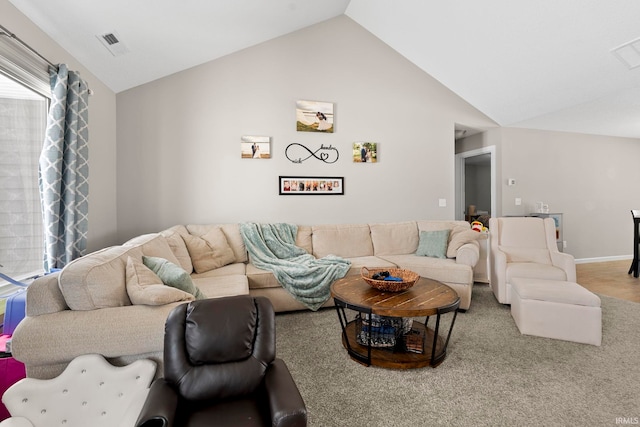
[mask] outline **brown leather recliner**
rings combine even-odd
[[[154,381],[137,423],[137,427],[200,426],[307,426],[307,413],[305,404],[293,379],[283,360],[275,358],[275,317],[273,308],[268,298],[244,295],[224,298],[199,300],[177,306],[168,316],[165,326],[164,355],[164,377]]]

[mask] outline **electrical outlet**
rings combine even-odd
[[[515,198],[515,204],[516,206],[520,206],[522,203],[522,199],[520,198]]]
[[[566,249],[567,247],[567,241],[565,241],[567,240],[563,241],[563,249]]]
[[[446,199],[439,199],[439,207],[446,207],[447,203],[446,205]]]

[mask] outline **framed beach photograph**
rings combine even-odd
[[[362,163],[377,163],[378,157],[377,143],[373,142],[353,142],[353,162]]]
[[[288,176],[279,176],[279,195],[344,195],[344,177],[322,177]]]
[[[334,133],[334,107],[333,103],[301,100],[296,102],[296,113],[297,131],[308,132],[313,132]]]
[[[241,136],[241,158],[246,159],[250,158],[253,159],[267,159],[271,158],[270,149],[270,137],[266,136]]]

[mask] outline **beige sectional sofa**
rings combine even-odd
[[[144,256],[163,258],[183,268],[206,297],[213,298],[242,294],[262,295],[269,298],[277,312],[306,309],[304,305],[293,298],[275,279],[271,272],[259,269],[250,263],[240,232],[239,224],[217,225],[178,225],[158,233],[139,236],[123,244],[94,252],[71,262],[60,272],[38,278],[27,290],[27,316],[15,331],[12,344],[14,357],[26,364],[28,377],[50,378],[59,374],[75,356],[88,353],[100,353],[115,364],[125,364],[141,358],[149,358],[157,362],[162,373],[162,358],[164,323],[169,311],[192,296],[187,294],[168,303],[154,301],[148,304],[132,304],[130,294],[137,279],[131,268],[132,263],[139,262]],[[460,221],[425,221],[388,223],[299,226],[295,243],[317,257],[333,254],[351,260],[351,267],[347,275],[359,275],[362,267],[400,268],[413,270],[423,276],[444,282],[457,291],[461,299],[460,309],[466,309],[470,306],[473,282],[473,268],[478,261],[479,247],[467,223]],[[435,258],[416,255],[421,231],[451,230],[447,258]],[[221,242],[226,251],[211,250],[211,241]],[[333,305],[330,298],[324,306]]]

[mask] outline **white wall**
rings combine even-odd
[[[535,130],[502,128],[502,194],[503,198],[502,213],[506,215],[535,211],[535,201],[543,201],[549,205],[550,212],[564,212],[564,238],[567,242],[566,251],[578,259],[606,257],[621,257],[633,254],[633,230],[630,210],[640,206],[638,186],[640,182],[640,169],[637,164],[640,157],[640,140],[635,139]],[[514,197],[521,197],[523,205],[520,209],[514,205]],[[506,185],[506,178],[515,178],[517,183],[514,187]]]
[[[293,222],[299,224],[390,221],[410,219],[449,219],[454,217],[454,122],[480,127],[492,127],[494,123],[347,17],[342,16],[191,69],[117,94],[118,144],[118,237],[123,240],[140,233],[157,231],[175,224],[255,221],[260,222]],[[278,175],[341,176],[345,177],[345,196],[278,196]],[[335,102],[335,134],[297,132],[295,126],[295,104],[297,100]],[[313,150],[324,144],[339,148],[340,158],[334,165],[311,159],[296,165],[285,158],[284,151],[287,145],[294,142],[305,144]],[[272,158],[268,160],[240,159],[240,138],[244,135],[272,136]],[[379,164],[352,163],[351,146],[356,141],[378,142]],[[439,198],[447,198],[447,208],[438,207]]]
[[[560,212],[564,214],[564,238],[567,242],[566,252],[572,254],[577,260],[610,259],[630,257],[633,252],[633,230],[630,210],[640,206],[638,187],[640,172],[637,162],[640,157],[640,140],[634,139],[550,131],[510,128],[498,128],[461,140],[457,145],[457,152],[469,151],[484,146],[495,145],[497,149],[498,168],[498,216],[511,215],[526,215],[535,211],[535,202],[542,201],[548,204],[551,212]],[[516,185],[508,186],[506,181],[510,178],[516,179]],[[521,198],[522,206],[516,206],[514,198]]]
[[[89,100],[89,203],[88,252],[113,244],[117,243],[116,196],[116,94],[109,89],[60,46],[51,39],[11,4],[6,0],[0,0],[0,17],[4,26],[54,64],[65,63],[73,70],[79,71],[94,93]]]
[[[579,259],[629,256],[632,251],[632,228],[629,210],[640,206],[638,196],[640,140],[498,127],[494,123],[345,16],[340,17],[146,85],[116,95],[7,1],[0,0],[0,15],[5,26],[54,63],[68,63],[72,69],[79,70],[95,93],[90,99],[90,182],[89,251],[110,245],[140,233],[155,231],[177,223],[259,221],[290,221],[298,223],[380,221],[416,218],[454,218],[453,123],[492,130],[462,140],[457,152],[493,145],[497,147],[498,215],[522,214],[533,210],[535,201],[544,200],[552,210],[564,212],[567,251]],[[345,176],[346,196],[277,196],[277,176],[294,174]],[[336,134],[296,133],[294,102],[302,98],[336,103]],[[293,141],[313,147],[331,144],[340,149],[341,159],[333,166],[310,160],[296,165],[284,158],[284,148]],[[240,160],[240,136],[257,134],[272,136],[272,160]],[[381,163],[374,165],[353,164],[349,155],[353,141],[378,141]],[[437,208],[438,198],[447,198],[447,208]],[[517,186],[507,187],[506,178],[517,178]],[[523,199],[522,208],[514,207],[515,196]],[[118,123],[116,168],[116,101]]]

